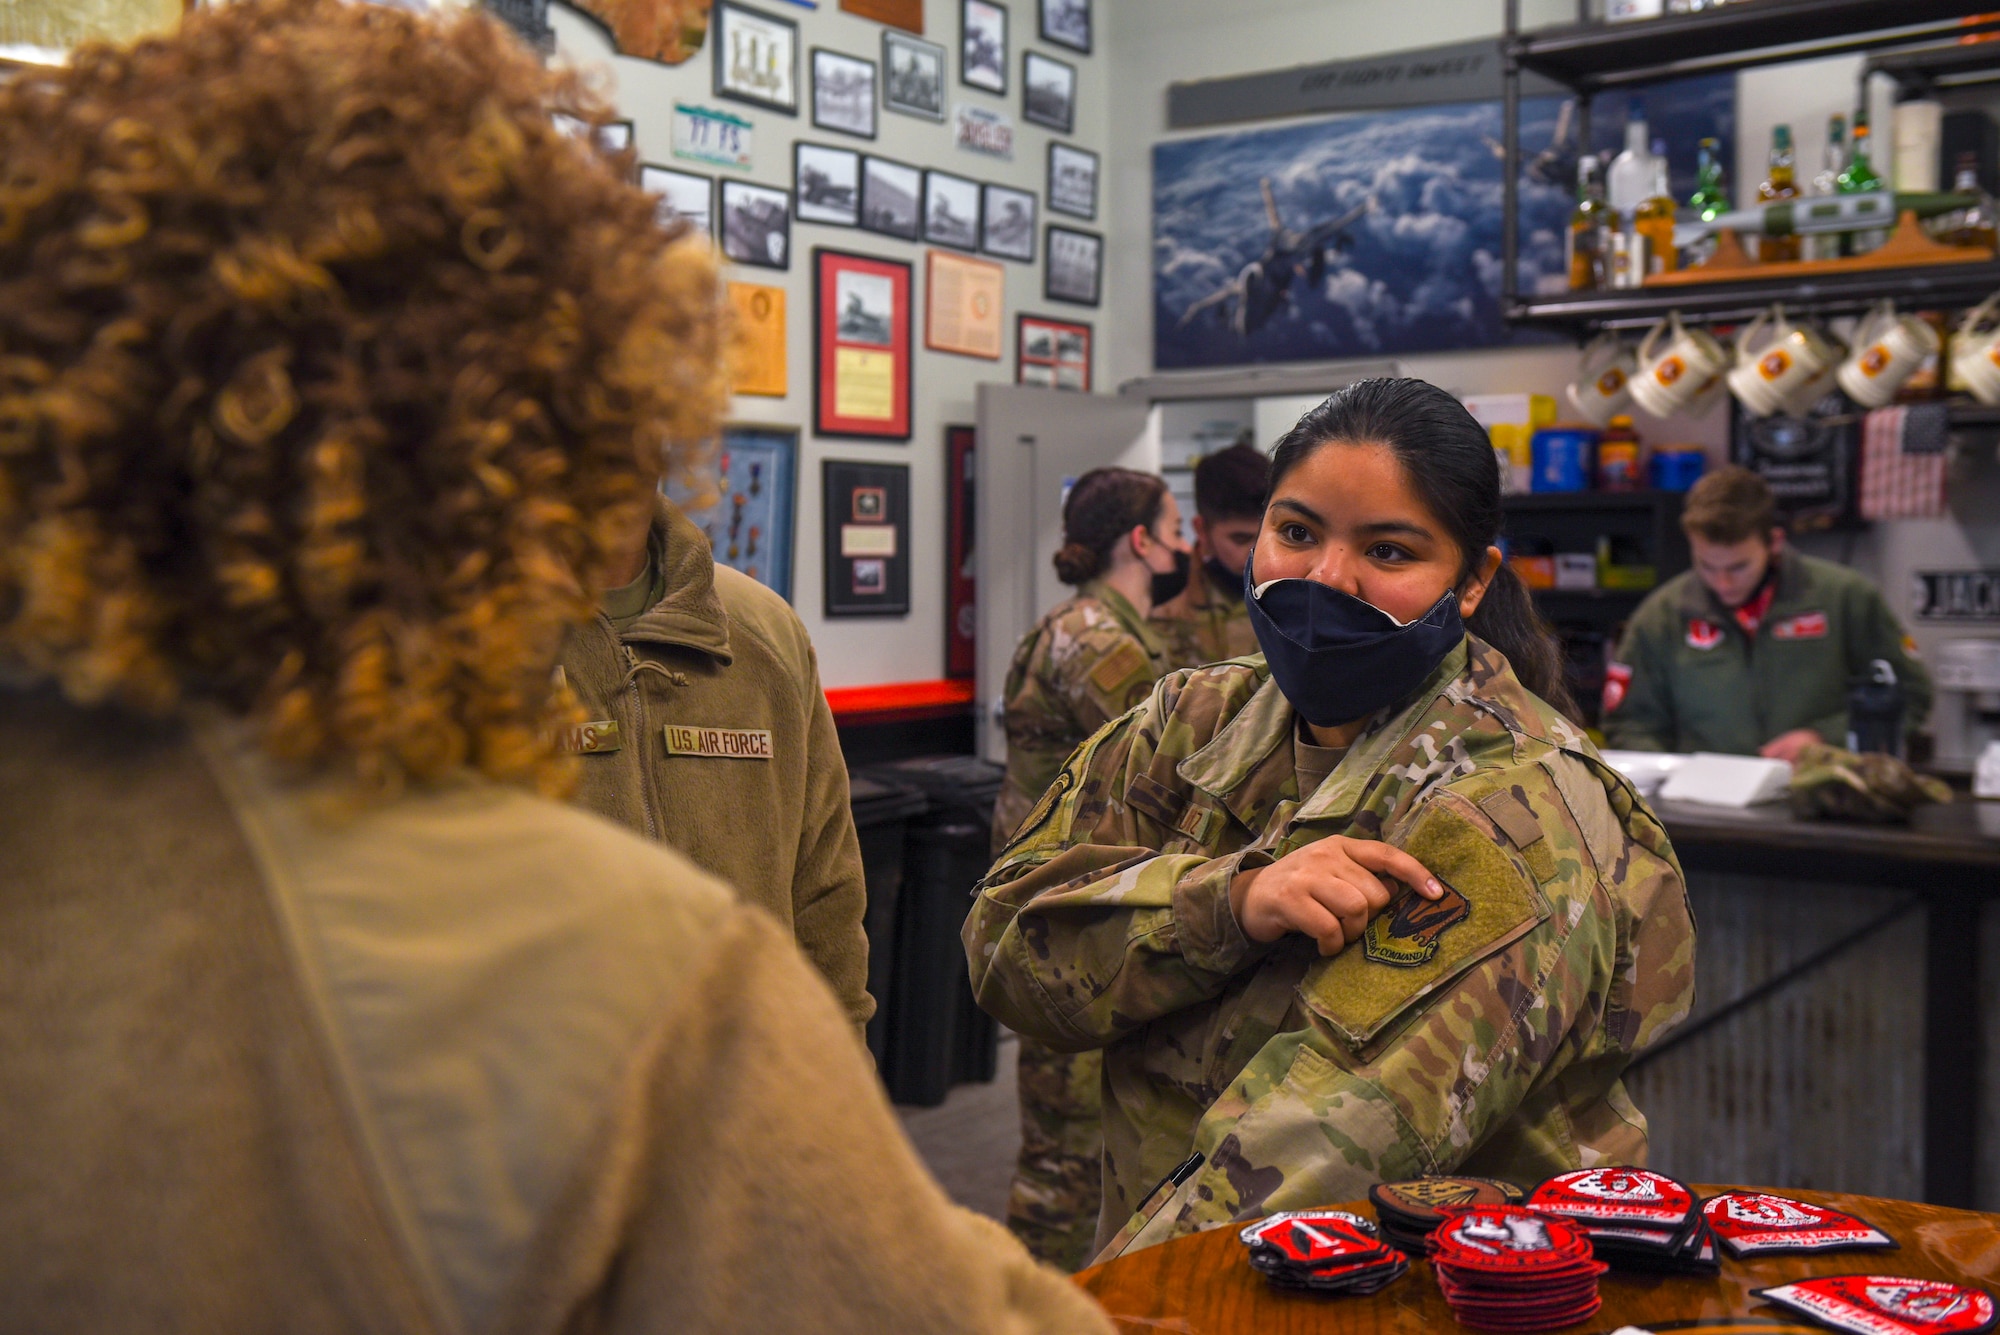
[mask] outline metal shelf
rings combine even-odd
[[[1630,491],[1602,491],[1514,493],[1502,497],[1503,508],[1508,512],[1634,510],[1650,510],[1659,504],[1659,498],[1667,493],[1647,489]]]
[[[1579,89],[1615,87],[1702,72],[1717,72],[1865,50],[1971,31],[1955,21],[1991,12],[1989,0],[1740,0],[1713,10],[1619,23],[1585,23],[1538,30],[1515,37],[1511,53],[1520,66]]]
[[[1894,79],[1903,95],[1928,96],[1941,89],[2000,81],[2000,43],[1969,43],[1953,40],[1889,51],[1870,57],[1863,65],[1863,82],[1872,73],[1882,73]]]
[[[1827,314],[1856,313],[1889,296],[1903,309],[1946,308],[1974,305],[2000,288],[2000,261],[1826,274],[1808,278],[1741,280],[1518,299],[1507,313],[1516,322],[1577,330],[1635,328],[1649,325],[1676,309],[1684,318],[1722,325],[1746,320],[1775,302],[1783,302],[1789,310]]]

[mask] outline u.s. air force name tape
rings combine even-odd
[[[664,728],[665,745],[669,755],[767,761],[773,757],[771,732],[760,729],[729,729],[687,725],[666,724]]]

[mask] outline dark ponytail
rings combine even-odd
[[[1378,443],[1392,451],[1425,507],[1448,528],[1462,555],[1459,584],[1475,574],[1486,549],[1500,536],[1503,517],[1498,466],[1489,436],[1455,397],[1422,380],[1406,378],[1366,379],[1338,392],[1303,416],[1275,447],[1270,470],[1271,491],[1289,471],[1327,443]],[[1531,691],[1573,721],[1582,718],[1565,681],[1565,658],[1559,641],[1537,611],[1525,586],[1503,561],[1467,626],[1507,658],[1519,680]]]
[[[1058,576],[1065,584],[1080,586],[1104,572],[1117,543],[1135,527],[1151,528],[1158,520],[1168,491],[1164,480],[1156,475],[1116,467],[1090,470],[1074,481],[1063,507],[1064,546],[1052,558]]]

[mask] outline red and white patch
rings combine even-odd
[[[1529,1208],[1586,1223],[1624,1223],[1676,1231],[1687,1219],[1695,1204],[1692,1192],[1678,1181],[1643,1169],[1614,1167],[1576,1170],[1554,1176],[1532,1191],[1527,1202]]]
[[[1814,1278],[1766,1289],[1752,1291],[1753,1295],[1832,1327],[1860,1335],[1973,1335],[1991,1329],[2000,1313],[1993,1298],[1984,1291],[1942,1281],[1893,1276],[1845,1275]]]
[[[1275,1214],[1243,1229],[1238,1236],[1247,1245],[1276,1252],[1283,1259],[1294,1264],[1316,1268],[1352,1259],[1377,1259],[1382,1253],[1382,1246],[1369,1230],[1372,1226],[1360,1217],[1337,1211],[1300,1211]]]
[[[1608,714],[1616,711],[1628,694],[1633,677],[1633,669],[1628,665],[1612,661],[1607,667],[1602,697],[1602,712]]]
[[[1730,1190],[1707,1200],[1702,1206],[1708,1222],[1725,1249],[1734,1257],[1783,1252],[1817,1252],[1851,1249],[1894,1247],[1896,1243],[1883,1231],[1854,1216],[1811,1203],[1764,1193]]]
[[[1772,638],[1779,640],[1800,640],[1825,638],[1829,632],[1828,616],[1823,612],[1814,612],[1796,616],[1773,624],[1771,632]]]
[[[1481,1206],[1451,1209],[1445,1222],[1431,1234],[1436,1262],[1484,1271],[1546,1274],[1567,1272],[1587,1267],[1592,1260],[1591,1244],[1579,1229],[1561,1219],[1542,1216],[1520,1206]]]
[[[1702,618],[1693,618],[1688,623],[1686,635],[1686,644],[1691,648],[1702,651],[1713,650],[1721,644],[1725,635],[1721,627]]]

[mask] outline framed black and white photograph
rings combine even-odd
[[[709,40],[714,48],[714,94],[791,115],[797,115],[799,59],[797,23],[724,0],[716,0],[713,10]]]
[[[869,139],[877,135],[877,67],[875,62],[821,48],[812,50],[812,122],[815,127]]]
[[[721,248],[726,258],[743,264],[782,270],[789,268],[791,195],[787,191],[727,178],[723,179],[721,191]]]
[[[1086,55],[1092,52],[1092,0],[1039,0],[1039,33],[1043,41],[1069,48]]]
[[[1031,192],[989,183],[983,186],[981,250],[991,256],[1028,263],[1034,262],[1037,225],[1037,197]]]
[[[860,224],[864,229],[908,241],[920,240],[922,233],[922,171],[916,167],[870,155],[863,160]]]
[[[980,236],[981,186],[975,181],[935,170],[927,170],[924,175],[923,218],[923,239],[929,243],[970,251],[977,250]]]
[[[1050,224],[1047,229],[1046,242],[1045,295],[1047,299],[1094,307],[1100,304],[1103,240],[1101,236]]]
[[[1048,153],[1047,201],[1050,211],[1088,220],[1095,220],[1097,207],[1098,154],[1062,143],[1050,143]]]
[[[1008,44],[1007,39],[1007,9],[991,0],[961,0],[962,15],[960,81],[965,85],[1003,95],[1007,92]]]
[[[885,29],[883,35],[883,104],[886,109],[908,115],[942,122],[946,115],[946,51],[944,47],[893,29]]]
[[[1025,120],[1065,134],[1073,133],[1077,84],[1077,70],[1075,66],[1032,51],[1024,53],[1024,84],[1022,113]]]
[[[853,150],[799,141],[795,145],[795,210],[798,221],[849,227],[858,226],[860,221],[861,155]]]
[[[641,164],[640,185],[645,192],[660,196],[657,208],[661,226],[667,226],[679,219],[705,235],[713,235],[714,178],[650,164]]]

